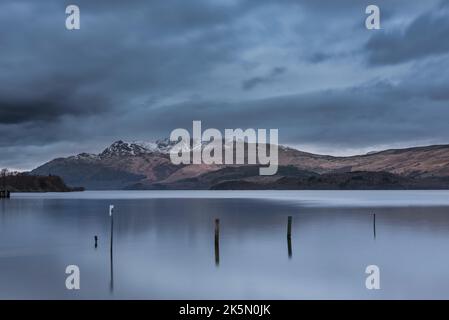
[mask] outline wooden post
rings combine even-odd
[[[288,251],[288,255],[290,259],[292,256],[292,251],[291,236],[292,218],[292,216],[288,216],[287,236]]]
[[[373,219],[373,226],[374,240],[376,237],[376,215],[374,212]]]
[[[97,248],[98,244],[98,237],[96,234],[94,237],[95,244],[95,248]]]
[[[215,262],[216,266],[219,266],[220,259],[219,250],[219,219],[215,219]]]
[[[113,229],[113,211],[114,207],[115,206],[111,205],[109,207],[109,214],[111,218],[111,222],[110,239],[110,290],[112,293],[114,285],[113,280]]]

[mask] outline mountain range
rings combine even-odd
[[[400,149],[393,149],[356,156],[340,157],[307,153],[289,147],[279,146],[279,168],[277,174],[272,176],[259,176],[259,165],[214,165],[198,164],[176,165],[170,161],[169,152],[173,144],[167,139],[152,143],[116,141],[99,154],[82,153],[77,155],[52,160],[31,171],[31,175],[58,175],[69,185],[93,190],[118,189],[289,189],[449,189],[449,145],[438,145]]]

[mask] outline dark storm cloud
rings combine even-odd
[[[0,96],[0,124],[18,124],[26,122],[54,122],[65,116],[83,117],[87,115],[98,114],[105,111],[103,107],[107,106],[106,98],[94,95],[91,96],[87,94],[80,96],[75,95],[68,91],[59,90],[42,94],[38,96],[32,96],[26,97],[20,96],[8,97],[8,95]]]
[[[220,27],[233,18],[234,7],[226,8],[215,7],[205,2],[192,2],[187,5],[177,0],[177,4],[182,8],[178,11],[164,2],[156,2],[151,7],[139,0],[127,6],[115,1],[94,2],[90,1],[76,1],[82,11],[82,30],[71,32],[64,29],[64,3],[50,0],[42,5],[33,1],[18,3],[10,1],[2,4],[0,65],[2,88],[0,122],[27,121],[31,119],[53,121],[60,115],[76,113],[80,114],[93,112],[99,109],[112,109],[122,107],[138,94],[163,95],[181,87],[188,81],[192,83],[214,64],[232,58],[232,53],[239,40],[228,41],[235,31],[230,27]]]
[[[309,61],[313,63],[320,63],[327,60],[331,59],[333,56],[332,54],[321,52],[317,52],[315,53],[314,53],[309,57]]]
[[[335,145],[342,148],[402,142],[411,144],[419,139],[449,139],[444,121],[448,115],[443,105],[448,101],[448,78],[440,66],[448,64],[447,41],[442,41],[443,34],[448,34],[447,12],[442,1],[376,1],[381,8],[383,31],[373,32],[364,29],[365,7],[372,1],[348,0],[301,1],[297,0],[189,0],[155,1],[139,0],[124,2],[120,0],[96,1],[87,0],[67,1],[2,0],[0,7],[0,166],[31,168],[55,157],[86,151],[96,153],[114,140],[153,139],[165,137],[176,127],[191,127],[191,120],[202,120],[205,126],[218,128],[251,127],[280,128],[281,143],[328,145],[329,152],[335,152]],[[65,29],[65,6],[76,3],[81,8],[81,30],[69,31]],[[397,67],[404,60],[415,64],[408,71]],[[432,56],[436,61],[425,61]]]
[[[286,68],[282,67],[275,67],[267,74],[263,76],[252,77],[252,78],[243,81],[242,86],[243,90],[250,90],[257,86],[261,84],[268,83],[272,82],[273,81],[279,76],[286,72]]]
[[[442,3],[442,10],[433,10],[419,16],[415,19],[403,30],[386,30],[373,36],[367,43],[365,47],[368,53],[368,60],[371,65],[384,65],[401,63],[420,58],[448,53],[449,49],[449,10],[445,9]]]

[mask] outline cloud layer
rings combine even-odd
[[[203,126],[221,128],[278,128],[281,142],[308,150],[336,154],[346,154],[384,147],[449,142],[448,116],[449,75],[445,68],[449,63],[449,7],[445,1],[376,1],[381,9],[381,30],[366,30],[364,26],[366,1],[352,0],[301,1],[297,0],[167,1],[98,1],[76,0],[81,12],[81,30],[71,31],[65,30],[65,3],[60,1],[3,0],[0,7],[0,167],[30,169],[55,157],[86,151],[97,152],[116,139],[151,140],[168,136],[171,130],[180,127],[190,128],[192,120],[203,120]]]

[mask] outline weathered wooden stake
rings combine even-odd
[[[290,259],[292,256],[292,251],[291,236],[292,218],[292,216],[288,216],[287,236],[288,251],[288,255]]]
[[[215,262],[216,266],[218,266],[220,261],[219,248],[219,219],[215,219]]]
[[[98,244],[98,237],[96,234],[94,237],[95,244],[95,248],[97,248]]]

